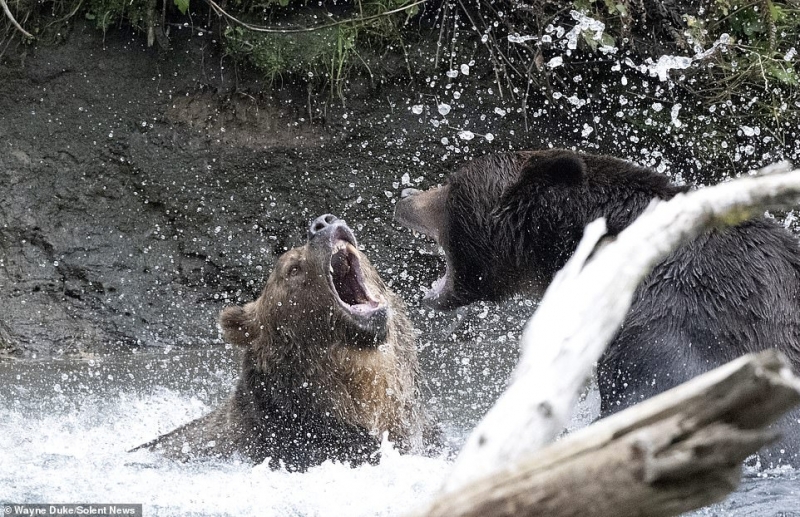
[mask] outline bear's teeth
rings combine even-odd
[[[332,253],[334,254],[342,250],[347,248],[348,244],[346,241],[342,240],[337,240],[332,247]]]

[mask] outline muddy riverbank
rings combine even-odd
[[[465,58],[459,73],[399,78],[396,83],[351,88],[346,99],[330,98],[322,110],[309,108],[307,92],[300,86],[270,84],[218,53],[209,33],[187,29],[173,31],[169,52],[148,47],[141,36],[117,29],[102,33],[78,22],[58,45],[21,47],[7,51],[0,69],[0,357],[87,355],[146,347],[207,345],[218,341],[216,314],[226,303],[254,299],[278,254],[303,242],[308,221],[322,213],[332,212],[348,220],[384,277],[404,296],[424,337],[436,334],[436,340],[490,338],[495,344],[512,343],[532,304],[517,300],[501,308],[471,307],[457,314],[435,315],[419,306],[420,287],[430,285],[441,263],[429,245],[391,223],[393,203],[404,186],[426,187],[440,182],[448,171],[467,158],[489,152],[556,145],[615,154],[658,168],[679,179],[718,178],[737,171],[713,169],[697,160],[686,134],[665,132],[659,141],[648,140],[634,127],[618,121],[605,99],[580,103],[571,112],[549,107],[547,99],[530,97],[527,110],[497,89],[491,69]],[[797,152],[791,143],[770,153],[740,157],[742,169]]]
[[[101,33],[81,25],[73,29],[63,45],[27,49],[0,69],[0,285],[0,354],[15,356],[94,353],[145,346],[206,344],[217,340],[216,314],[227,301],[250,299],[259,291],[273,261],[284,249],[302,242],[309,219],[328,211],[347,218],[383,272],[409,294],[419,290],[419,281],[406,268],[409,257],[420,256],[411,236],[391,225],[392,201],[403,183],[425,186],[440,179],[438,157],[419,153],[420,146],[430,146],[434,137],[403,102],[404,94],[330,103],[326,121],[309,121],[305,99],[290,88],[270,89],[255,77],[238,77],[229,61],[214,53],[201,34],[172,39],[175,46],[168,54],[147,48],[139,36],[117,32]],[[420,260],[433,268],[435,261],[430,255]]]

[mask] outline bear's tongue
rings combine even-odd
[[[372,301],[369,296],[361,280],[361,274],[360,267],[357,256],[348,249],[349,245],[343,247],[331,256],[331,272],[334,286],[341,301],[350,306],[357,306],[363,304],[368,304]]]

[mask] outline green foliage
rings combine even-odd
[[[341,45],[341,40],[344,36],[340,27],[331,27],[311,32],[289,33],[264,33],[250,31],[240,26],[228,26],[224,32],[228,52],[236,57],[248,59],[272,81],[284,79],[292,75],[304,75],[311,78],[331,76],[333,69],[332,63],[338,62],[344,59],[343,54],[348,50]]]
[[[366,73],[374,79],[372,72],[382,64],[374,56],[405,51],[403,29],[409,19],[419,12],[419,6],[408,7],[416,0],[358,0],[346,3],[328,0],[312,4],[305,0],[235,0],[223,5],[231,17],[213,17],[213,21],[222,25],[224,50],[240,62],[250,63],[272,81],[300,80],[308,83],[316,90],[326,89],[342,97],[344,84],[354,73]],[[208,10],[208,5],[187,0],[54,0],[46,5],[35,0],[6,0],[17,18],[40,39],[46,30],[58,35],[73,16],[82,16],[104,32],[115,26],[130,26],[146,36],[149,44],[154,44],[154,35],[165,28],[160,26],[163,19],[181,22],[174,18],[188,16],[191,8]],[[0,27],[8,35],[15,35],[8,21]],[[252,31],[248,26],[267,26],[267,31]],[[6,19],[0,16],[0,24]]]
[[[251,30],[240,25],[230,25],[224,32],[226,49],[229,54],[241,60],[247,60],[265,75],[271,82],[293,80],[309,82],[317,91],[326,88],[333,94],[343,96],[343,85],[351,75],[360,71],[373,75],[363,56],[365,52],[373,53],[378,49],[385,49],[393,44],[403,48],[402,28],[410,17],[418,12],[418,5],[392,15],[386,12],[412,4],[413,0],[377,0],[355,5],[352,10],[337,19],[327,11],[308,7],[302,10],[302,15],[281,16],[282,12],[277,6],[289,0],[268,0],[258,4],[263,10],[273,6],[271,19],[287,22],[291,29],[281,32],[277,31],[263,32]]]
[[[190,2],[189,0],[174,0],[174,2],[177,7],[182,14],[186,14],[189,8]]]
[[[743,92],[753,93],[760,90],[766,93],[776,89],[784,89],[787,97],[797,97],[798,75],[798,60],[792,56],[792,50],[800,40],[800,6],[795,2],[777,2],[769,0],[744,2],[733,0],[716,0],[711,6],[710,22],[697,22],[693,34],[701,45],[710,45],[724,34],[729,34],[732,40],[726,52],[719,52],[709,58],[709,63],[716,65],[709,72],[710,78],[716,86],[710,99],[717,99],[731,95],[723,89],[734,89]]]
[[[140,30],[144,30],[147,17],[148,4],[147,0],[88,0],[85,13],[86,19],[91,20],[97,28],[105,32],[111,27],[122,22],[127,22],[132,26]]]

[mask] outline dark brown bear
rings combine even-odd
[[[621,232],[646,208],[653,198],[669,199],[688,188],[671,184],[667,177],[617,158],[556,150],[498,154],[471,161],[451,175],[445,185],[428,191],[404,191],[396,206],[395,217],[401,224],[433,237],[445,251],[446,272],[426,295],[426,302],[437,308],[454,308],[479,300],[498,300],[520,291],[539,296],[574,252],[587,223],[604,216],[610,235]],[[603,414],[609,414],[676,385],[743,354],[773,347],[783,350],[798,371],[800,364],[800,247],[796,238],[772,221],[758,217],[734,227],[707,231],[663,260],[639,286],[622,327],[597,367]],[[785,454],[773,460],[798,462],[798,417],[795,413]]]
[[[172,458],[184,460],[200,457],[240,457],[259,463],[267,460],[272,468],[283,466],[290,470],[303,470],[329,459],[358,463],[374,460],[383,432],[403,451],[423,451],[423,433],[431,430],[417,388],[418,364],[412,327],[406,315],[404,304],[387,288],[365,255],[358,250],[354,235],[345,223],[332,215],[324,215],[311,223],[306,246],[292,249],[279,258],[259,299],[242,306],[224,308],[219,319],[226,340],[242,348],[241,374],[230,400],[213,412],[139,447],[159,451]]]

